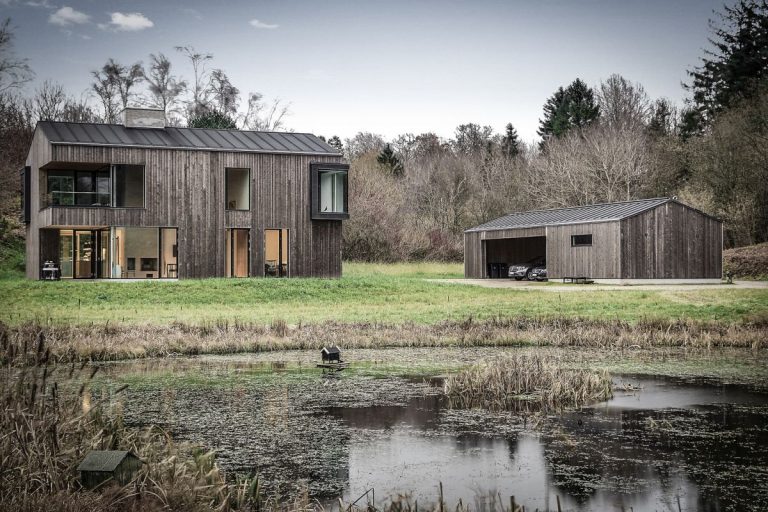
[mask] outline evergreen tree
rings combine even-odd
[[[382,150],[377,157],[377,162],[394,176],[402,176],[404,173],[404,169],[403,164],[392,149],[390,144],[387,144]]]
[[[540,127],[537,132],[542,138],[542,146],[551,136],[560,137],[573,128],[582,128],[595,119],[599,117],[599,108],[595,100],[594,93],[582,80],[577,79],[566,88],[559,87],[544,105],[544,118],[540,120]]]
[[[343,144],[341,140],[338,136],[334,135],[327,140],[328,144],[334,148],[340,153],[343,153]]]
[[[508,123],[506,126],[506,132],[502,139],[502,151],[504,155],[511,158],[517,156],[521,150],[519,137],[516,130],[512,124]]]
[[[191,118],[188,124],[189,128],[201,128],[224,129],[236,129],[237,127],[235,121],[227,114],[214,110],[212,110]]]
[[[693,102],[700,115],[700,120],[705,124],[711,122],[714,114],[735,105],[739,100],[755,96],[762,82],[768,80],[768,2],[764,0],[740,0],[732,7],[724,6],[724,13],[719,13],[721,23],[718,27],[710,20],[714,37],[710,41],[715,47],[713,51],[706,51],[700,66],[689,72],[692,82],[684,86],[693,93]]]
[[[660,98],[654,102],[650,119],[647,126],[648,132],[654,136],[664,136],[672,134],[675,129],[675,108],[668,99]]]

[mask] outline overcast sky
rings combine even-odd
[[[110,56],[122,63],[147,62],[149,53],[163,52],[173,60],[176,71],[188,76],[192,72],[173,47],[186,44],[214,54],[213,66],[223,68],[241,91],[259,91],[269,98],[281,98],[292,103],[287,125],[294,130],[349,137],[362,130],[390,137],[403,133],[433,132],[448,138],[460,123],[489,124],[500,133],[512,121],[525,141],[534,141],[543,104],[556,88],[578,77],[593,85],[615,72],[643,85],[652,98],[663,96],[680,103],[686,97],[681,83],[707,46],[708,20],[722,5],[722,0],[662,0],[398,1],[378,2],[355,0],[326,2],[302,0],[262,1],[66,0],[0,0],[0,18],[11,17],[16,30],[16,54],[27,57],[37,76],[36,83],[48,78],[60,82],[75,96],[87,93],[91,71],[100,67]]]

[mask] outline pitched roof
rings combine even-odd
[[[80,471],[113,472],[127,456],[136,457],[130,451],[110,450],[93,450],[88,453],[85,458],[80,464],[76,470]]]
[[[640,200],[599,204],[583,206],[512,213],[507,215],[466,230],[467,232],[495,230],[556,225],[614,221],[633,216],[674,200],[669,198],[654,198]]]
[[[339,155],[338,151],[315,135],[305,133],[248,131],[215,129],[170,127],[162,128],[131,128],[116,124],[83,123],[40,121],[38,126],[52,144],[65,145],[114,146],[144,148],[182,149],[216,151],[328,155]]]

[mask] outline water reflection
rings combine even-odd
[[[638,393],[619,393],[610,401],[575,412],[546,417],[537,424],[525,426],[515,413],[449,409],[436,389],[417,379],[377,378],[349,373],[330,380],[313,371],[272,371],[269,364],[195,364],[196,377],[218,385],[179,387],[172,382],[128,389],[125,410],[127,424],[159,423],[169,429],[176,439],[193,441],[218,450],[220,465],[231,473],[261,474],[272,487],[289,493],[298,483],[306,482],[312,495],[332,505],[334,498],[354,499],[373,486],[378,501],[406,492],[421,504],[438,500],[438,482],[443,482],[444,497],[450,505],[462,499],[483,510],[490,495],[507,503],[510,495],[531,510],[556,510],[556,495],[564,510],[696,510],[759,509],[768,507],[768,490],[764,484],[768,458],[768,401],[765,395],[740,387],[688,383],[672,379],[628,379],[643,390]]]

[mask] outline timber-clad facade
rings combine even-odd
[[[178,278],[290,276],[337,277],[341,275],[341,223],[346,216],[347,169],[341,154],[318,138],[307,134],[274,134],[253,132],[60,123],[38,123],[24,172],[30,175],[24,201],[29,210],[27,222],[27,277],[40,279],[45,262],[57,268],[60,278]],[[311,207],[313,196],[327,216],[312,216]],[[321,176],[313,190],[311,168]]]
[[[464,233],[465,278],[488,278],[491,264],[517,264],[538,259],[545,260],[549,278],[584,277],[606,281],[663,280],[720,280],[722,276],[722,224],[720,220],[670,198],[651,199],[571,208],[514,213],[468,230]]]

